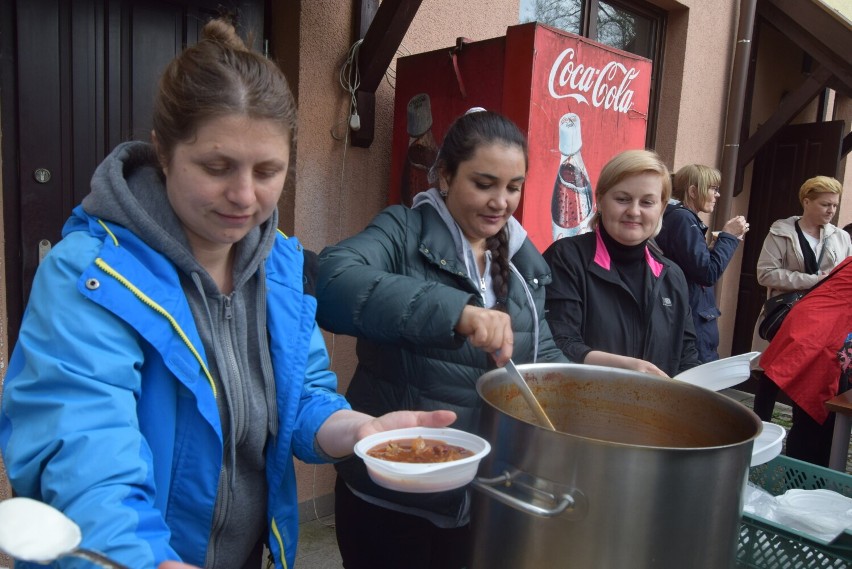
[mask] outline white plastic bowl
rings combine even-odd
[[[783,440],[786,435],[786,430],[782,426],[769,422],[763,422],[763,428],[761,433],[753,444],[752,460],[749,466],[753,467],[768,462],[779,455],[782,449]]]
[[[762,352],[751,352],[721,359],[703,364],[676,375],[674,379],[716,391],[732,387],[746,381],[750,376],[752,360],[759,356]]]
[[[468,484],[475,477],[480,461],[491,451],[491,446],[485,439],[464,431],[448,428],[413,427],[382,432],[364,438],[355,445],[354,451],[365,463],[370,477],[376,484],[392,490],[415,493],[439,492],[454,489]],[[472,456],[453,461],[423,464],[394,462],[370,456],[366,452],[375,446],[392,440],[411,439],[417,437],[441,441],[451,445],[457,445],[472,451]]]

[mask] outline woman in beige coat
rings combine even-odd
[[[843,188],[838,180],[824,175],[806,180],[799,190],[799,199],[803,209],[802,215],[778,220],[773,223],[763,244],[756,271],[758,283],[767,288],[767,298],[789,291],[809,289],[819,282],[836,266],[847,257],[852,255],[852,245],[849,234],[830,223],[836,213]],[[770,421],[779,388],[758,369],[758,383],[754,403],[755,413],[764,421]],[[752,351],[764,351],[768,345],[767,341],[759,337],[757,330],[765,316],[761,311],[754,329]]]

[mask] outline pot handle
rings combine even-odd
[[[471,484],[478,490],[504,504],[524,512],[541,517],[554,517],[572,509],[575,505],[575,498],[569,494],[563,494],[559,495],[528,487],[538,493],[542,494],[556,504],[553,508],[545,508],[534,505],[500,490],[499,486],[508,487],[513,484],[513,476],[508,471],[504,471],[502,475],[494,478],[475,478]]]

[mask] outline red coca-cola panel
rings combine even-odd
[[[397,65],[394,131],[389,201],[393,203],[406,202],[410,196],[402,196],[400,190],[410,138],[406,129],[408,100],[423,92],[430,96],[433,137],[440,142],[451,120],[474,105],[505,113],[523,130],[529,139],[530,163],[521,205],[515,214],[540,250],[544,250],[554,239],[584,231],[594,207],[593,188],[603,164],[624,149],[645,147],[652,61],[541,24],[531,23],[508,27],[506,36],[401,58]]]

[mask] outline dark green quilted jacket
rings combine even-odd
[[[472,346],[453,330],[466,303],[482,306],[481,296],[458,256],[449,230],[435,209],[429,204],[412,209],[392,205],[379,214],[364,231],[321,252],[317,288],[319,326],[333,332],[357,337],[358,365],[346,395],[354,409],[376,416],[399,409],[420,410],[450,409],[459,415],[453,427],[476,432],[480,399],[474,387],[478,378],[494,366],[491,356]],[[549,268],[528,238],[511,259],[516,270],[510,277],[508,308],[514,331],[514,361],[518,363],[567,361],[554,342],[544,315],[545,286],[551,279]],[[386,491],[365,480],[362,463],[357,459],[338,464],[338,470],[355,491],[401,501],[416,496]]]

